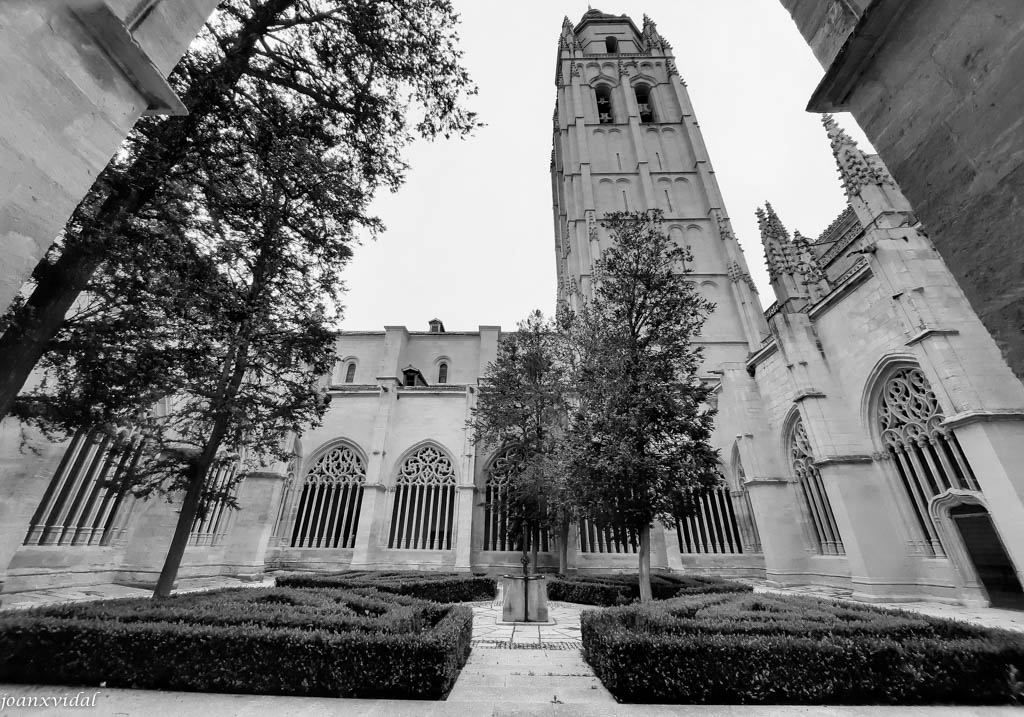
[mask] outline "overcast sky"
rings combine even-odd
[[[412,167],[400,192],[379,196],[374,209],[388,227],[378,240],[363,243],[343,273],[348,287],[343,330],[380,330],[387,324],[423,331],[436,315],[448,330],[474,330],[480,325],[499,325],[508,330],[535,307],[550,315],[557,293],[549,166],[557,41],[565,14],[577,23],[588,7],[587,2],[453,0],[461,18],[461,37],[465,64],[480,90],[470,105],[487,125],[469,139],[414,144],[407,156]],[[773,302],[754,216],[755,207],[768,199],[788,228],[815,237],[844,209],[844,198],[820,117],[803,111],[823,72],[779,0],[619,0],[592,5],[605,12],[630,15],[639,26],[646,12],[673,47],[679,71],[686,82],[730,216],[765,306]],[[863,148],[871,149],[851,115],[836,116]]]

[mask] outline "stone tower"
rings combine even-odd
[[[701,339],[705,347],[705,372],[715,371],[722,363],[741,361],[767,337],[766,323],[741,249],[733,233],[686,87],[676,67],[669,43],[659,35],[654,22],[645,16],[640,30],[630,17],[589,10],[576,25],[566,18],[560,34],[555,82],[558,90],[553,129],[552,178],[559,300],[576,306],[581,295],[589,295],[591,268],[609,239],[599,221],[609,211],[660,209],[664,212],[666,231],[682,246],[691,247],[690,277],[717,307],[704,326]]]

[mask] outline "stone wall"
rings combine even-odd
[[[876,0],[867,8],[862,22],[838,57],[821,33],[813,28],[825,22],[810,9],[820,3],[809,0],[782,0],[833,81],[832,87],[817,91],[809,109],[820,111],[845,110],[853,113],[919,215],[929,236],[1018,377],[1024,376],[1024,253],[1020,248],[1020,228],[1024,219],[1024,120],[1024,5],[1014,0],[974,0],[967,11],[960,0],[934,0],[924,3],[901,0]]]
[[[5,258],[0,269],[0,308],[6,308],[59,232],[74,209],[148,105],[138,87],[94,37],[94,31],[73,14],[70,9],[106,5],[101,2],[48,1],[43,3],[18,0],[0,6],[0,79],[5,109],[0,115],[0,250]],[[139,49],[160,76],[168,75],[217,4],[217,0],[176,0],[158,3],[132,33]],[[142,4],[140,0],[118,0],[108,9],[124,22]]]

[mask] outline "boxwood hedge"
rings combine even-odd
[[[583,575],[571,577],[551,577],[548,581],[548,599],[591,605],[604,606],[625,605],[639,599],[639,583],[637,574],[605,574],[601,575]],[[656,574],[651,577],[653,598],[657,600],[664,600],[682,595],[712,593],[748,593],[752,591],[751,586],[718,578],[687,575],[664,575]]]
[[[362,571],[347,571],[334,573],[288,573],[276,575],[276,584],[283,587],[310,588],[338,587],[343,588],[374,588],[380,591],[444,603],[452,603],[492,599],[495,595],[496,585],[494,578],[460,573],[441,573],[406,571],[384,572]]]
[[[913,614],[806,598],[723,594],[680,598],[659,603],[583,612],[581,623],[584,655],[603,684],[623,702],[730,704],[995,704],[1016,702],[1024,690],[1024,636]]]
[[[162,601],[133,599],[48,607],[0,616],[0,682],[80,685],[242,693],[426,699],[440,698],[449,690],[469,654],[473,615],[469,607],[440,605],[376,591],[302,590],[273,588],[225,590],[173,597]]]

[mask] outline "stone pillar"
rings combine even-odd
[[[902,594],[893,594],[894,587],[908,584],[907,576],[915,574],[906,561],[906,537],[897,527],[904,521],[895,507],[900,497],[894,494],[890,485],[869,455],[835,456],[816,461],[846,552],[855,599],[867,600],[891,600],[909,596]]]
[[[765,562],[766,581],[776,585],[799,584],[807,581],[796,577],[805,572],[808,549],[803,522],[803,517],[799,512],[792,484],[785,478],[749,479],[746,484],[755,520],[760,528],[761,544]]]
[[[472,483],[468,484],[463,483],[457,486],[456,494],[457,498],[455,516],[456,525],[455,546],[455,561],[454,568],[456,572],[468,572],[471,568],[472,535],[474,506],[474,502],[476,490]]]
[[[278,473],[268,472],[248,473],[239,486],[237,498],[239,509],[234,517],[224,555],[224,573],[245,580],[261,580],[264,573],[266,554],[272,534],[278,505],[281,499],[286,476]]]
[[[378,550],[383,538],[383,534],[388,528],[385,512],[387,500],[387,491],[385,486],[379,483],[373,484],[368,484],[364,486],[360,514],[360,522],[350,565],[354,568],[371,566],[376,562]]]
[[[13,419],[7,418],[0,423],[0,592],[2,592],[6,573],[11,559],[24,542],[32,516],[38,507],[68,444],[50,442],[37,430],[24,426]]]
[[[142,587],[149,589],[155,588],[171,543],[179,515],[184,492],[177,492],[166,496],[155,495],[146,500],[138,502],[133,511],[125,542],[126,548],[115,582],[119,584]]]

